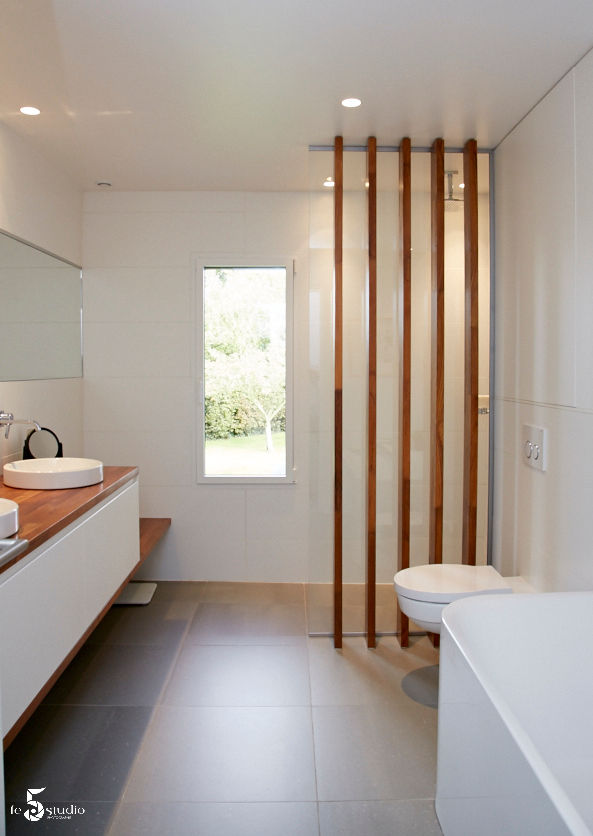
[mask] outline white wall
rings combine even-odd
[[[494,560],[503,573],[519,573],[541,590],[593,588],[593,561],[590,554],[593,537],[593,230],[593,54],[589,54],[556,86],[498,147],[495,154],[496,188],[496,394]],[[526,467],[521,456],[521,426],[526,423],[548,429],[548,469],[544,474]]]
[[[90,193],[85,196],[83,250],[85,311],[84,454],[102,459],[106,464],[135,464],[140,466],[141,514],[149,516],[170,516],[174,520],[169,534],[147,563],[143,576],[159,579],[273,581],[301,581],[307,578],[309,524],[309,428],[307,323],[308,319],[308,194],[149,192],[141,193]],[[295,256],[295,455],[298,471],[296,485],[196,485],[196,321],[193,256],[209,254]]]
[[[82,193],[69,176],[60,170],[40,153],[27,138],[17,134],[0,123],[0,229],[75,263],[81,265],[82,227]]]
[[[27,139],[0,124],[0,229],[76,263],[81,263],[82,193],[68,177],[40,154]],[[80,455],[82,451],[82,383],[80,379],[61,381],[31,381],[0,383],[0,408],[13,412],[16,417],[33,417],[41,423],[55,430],[63,442],[66,455]],[[20,457],[24,437],[30,428],[14,427],[7,441],[0,435],[0,462]]]

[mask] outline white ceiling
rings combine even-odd
[[[375,134],[380,144],[392,145],[408,134],[415,145],[428,145],[435,136],[444,136],[448,145],[459,145],[474,135],[481,147],[494,147],[524,114],[593,46],[593,2],[586,0],[407,0],[0,0],[0,119],[16,132],[27,135],[74,177],[83,189],[93,189],[97,180],[109,180],[117,190],[219,189],[296,190],[307,188],[307,149],[310,144],[330,144],[337,133],[354,145]],[[363,99],[363,106],[354,112],[340,107],[341,98],[354,95]],[[39,117],[22,117],[18,108],[24,104],[35,104],[43,111]]]

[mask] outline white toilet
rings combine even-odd
[[[440,634],[441,630],[441,614],[444,607],[455,600],[468,596],[484,594],[511,593],[513,590],[507,579],[503,578],[491,565],[477,566],[457,564],[426,564],[401,570],[393,577],[401,611],[420,627],[430,632]]]

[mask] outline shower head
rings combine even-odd
[[[459,196],[454,196],[453,175],[458,174],[458,170],[446,170],[445,173],[446,180],[445,197],[445,202],[463,202],[463,195]]]

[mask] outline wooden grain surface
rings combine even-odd
[[[366,625],[367,645],[372,648],[376,647],[376,502],[377,410],[376,404],[377,392],[377,143],[375,137],[369,137],[367,155],[368,199],[368,386],[367,459],[367,512],[366,517],[367,533],[366,592]]]
[[[410,469],[411,455],[411,251],[411,142],[409,138],[403,138],[400,144],[399,159],[399,224],[400,246],[400,302],[399,306],[400,354],[400,381],[399,446],[400,456],[399,479],[398,571],[410,566],[410,497],[411,475]],[[402,648],[409,645],[409,619],[398,606],[398,621],[397,630]]]
[[[336,136],[334,148],[334,319],[335,324],[334,345],[334,647],[341,648],[343,631],[342,545],[343,517],[343,417],[342,413],[343,395],[343,137]]]
[[[478,471],[478,364],[479,360],[478,327],[478,198],[477,171],[477,140],[469,140],[464,147],[464,230],[465,252],[465,382],[464,413],[464,469],[463,494],[462,560],[464,564],[476,565]]]
[[[81,488],[53,490],[31,490],[7,487],[0,479],[0,497],[13,500],[19,505],[19,530],[15,536],[29,541],[29,548],[12,561],[1,567],[0,573],[4,572],[52,537],[123,486],[134,479],[138,474],[138,467],[103,466],[104,479],[101,483]]]
[[[156,545],[163,537],[171,525],[171,518],[140,518],[140,558],[142,562],[151,552]]]
[[[431,350],[431,425],[430,494],[429,561],[435,563],[442,563],[443,513],[444,411],[444,243],[444,140],[438,137],[433,144],[431,154]]]

